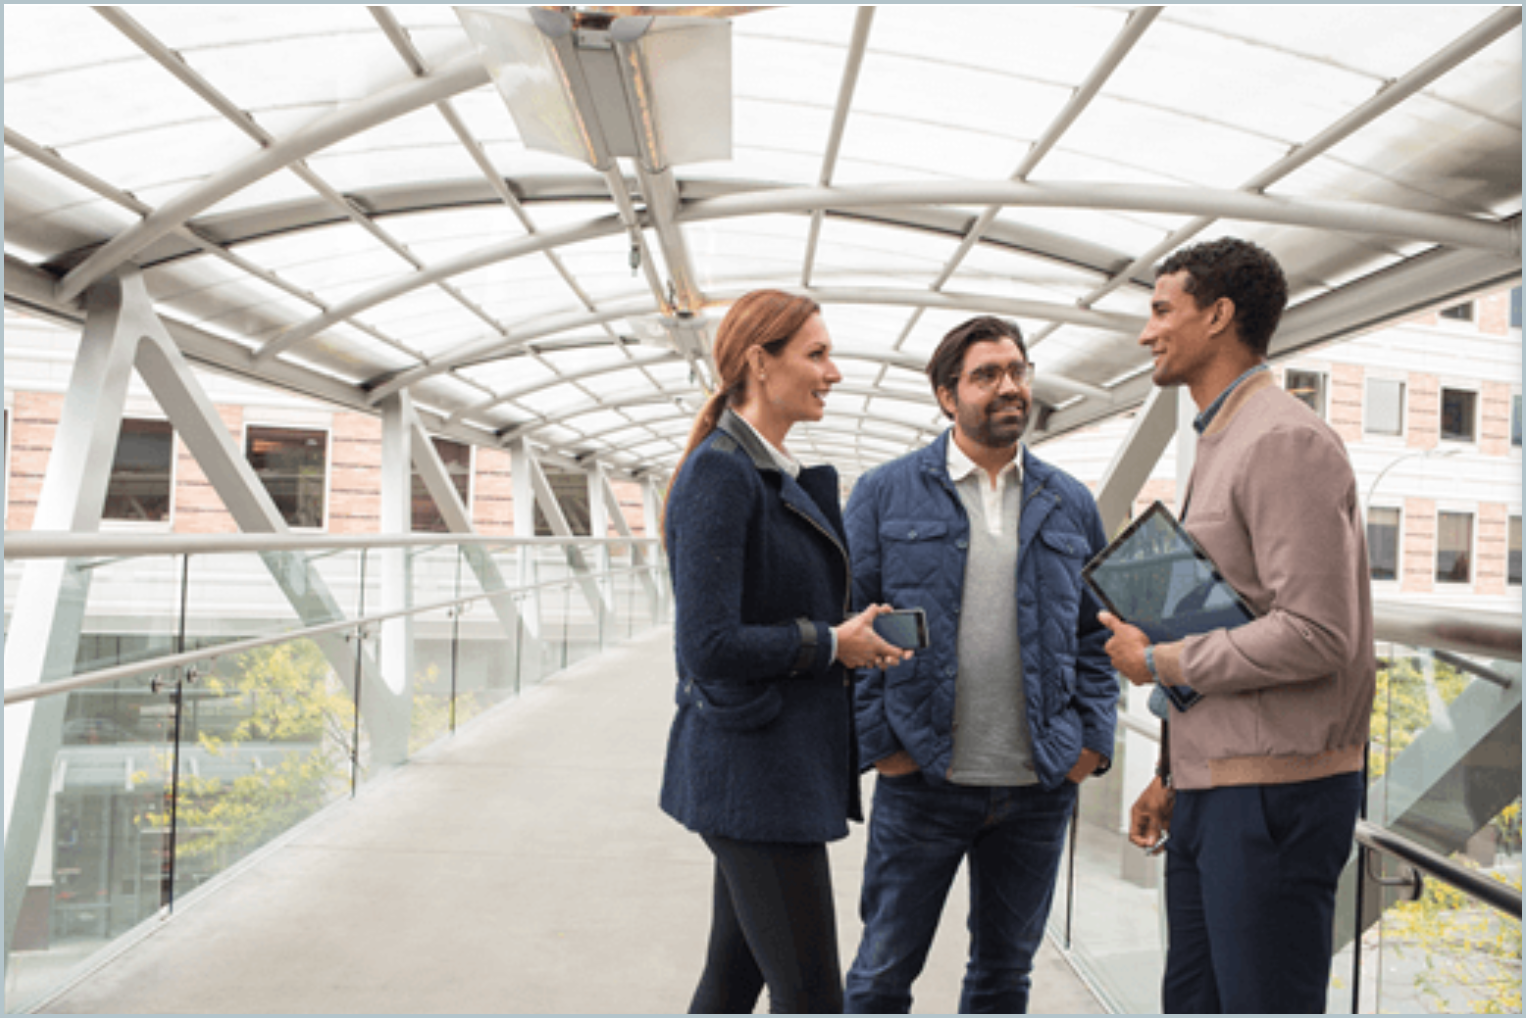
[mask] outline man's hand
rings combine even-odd
[[[1083,748],[1076,763],[1067,774],[1067,779],[1073,783],[1079,784],[1095,772],[1103,759],[1101,754],[1091,748]]]
[[[1158,775],[1141,794],[1131,808],[1129,838],[1132,844],[1145,849],[1151,854],[1156,854],[1163,849],[1174,807],[1175,794]]]
[[[1101,612],[1098,616],[1099,621],[1111,631],[1112,635],[1104,647],[1112,662],[1114,668],[1135,686],[1148,686],[1154,683],[1144,656],[1145,649],[1151,645],[1149,638],[1139,629],[1120,620],[1109,612]]]
[[[874,766],[881,775],[888,777],[898,777],[910,774],[920,769],[918,765],[907,750],[901,749],[888,757],[874,762]]]

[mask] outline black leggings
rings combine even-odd
[[[770,992],[771,1013],[842,1013],[842,983],[826,845],[747,842],[705,835],[704,840],[716,858],[713,916],[706,966],[688,1014],[752,1013],[765,982]]]

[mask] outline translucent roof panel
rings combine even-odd
[[[845,377],[824,418],[791,444],[806,459],[832,458],[848,477],[924,440],[944,425],[921,370],[942,335],[977,313],[1017,320],[1034,345],[1042,441],[1137,407],[1150,390],[1139,335],[1157,263],[1174,248],[1225,234],[1249,238],[1276,254],[1291,281],[1291,302],[1271,352],[1278,358],[1520,278],[1521,8],[1460,5],[1264,6],[904,5],[663,9],[634,45],[646,55],[624,87],[608,41],[610,9],[568,8],[580,31],[571,47],[553,47],[520,7],[494,7],[497,28],[471,30],[451,5],[284,7],[278,5],[5,6],[7,305],[83,322],[89,290],[118,273],[143,272],[151,301],[194,361],[372,410],[406,391],[438,434],[487,446],[515,440],[626,475],[671,469],[715,372],[707,349],[729,306],[748,290],[770,287],[808,293],[821,304]],[[485,32],[515,32],[544,79],[498,63]],[[675,44],[666,19],[694,14],[730,28]],[[587,86],[500,93],[500,81],[564,80]]]

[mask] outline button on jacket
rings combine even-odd
[[[905,748],[932,783],[943,783],[951,760],[958,656],[957,643],[970,531],[969,518],[946,468],[950,430],[924,448],[871,471],[860,480],[849,501],[845,520],[853,556],[855,606],[881,602],[897,607],[926,609],[932,645],[890,670],[862,670],[856,696],[860,755],[866,767]],[[1101,608],[1080,580],[1082,566],[1107,543],[1093,498],[1082,484],[1024,450],[1022,502],[1017,567],[1017,618],[1024,686],[1037,780],[1048,789],[1058,787],[1085,747],[1112,759],[1119,684],[1103,647],[1110,635],[1096,618]],[[976,619],[975,624],[1000,624],[1000,620]]]
[[[811,843],[844,838],[848,819],[861,819],[850,675],[833,657],[831,629],[845,619],[849,604],[850,569],[839,504],[838,474],[830,465],[803,469],[797,480],[782,472],[759,438],[729,410],[718,427],[683,464],[668,501],[665,528],[676,609],[677,711],[671,729],[661,796],[661,808],[694,832],[742,840]]]

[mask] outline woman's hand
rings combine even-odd
[[[878,604],[871,606],[834,629],[837,642],[837,659],[849,668],[888,668],[911,658],[914,654],[911,650],[899,648],[883,639],[873,628],[873,618],[893,610],[889,605]]]

